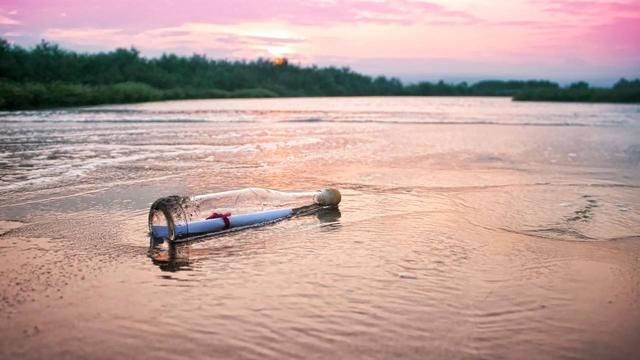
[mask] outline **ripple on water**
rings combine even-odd
[[[513,103],[505,99],[335,98],[177,102],[52,112],[0,114],[1,218],[21,223],[0,223],[0,334],[0,348],[12,358],[71,357],[132,357],[132,353],[161,358],[239,357],[244,358],[366,357],[377,358],[630,358],[638,351],[635,336],[640,331],[638,251],[637,137],[637,106]],[[159,251],[149,254],[146,224],[149,204],[158,197],[176,193],[195,194],[250,186],[301,190],[333,186],[345,191],[339,212],[318,214]],[[298,119],[322,119],[318,121],[289,122]]]
[[[504,231],[549,239],[583,241],[601,241],[636,237],[640,235],[635,225],[640,219],[640,214],[636,211],[627,211],[625,204],[634,203],[640,201],[635,188],[622,186],[554,185],[549,184],[540,186],[515,188],[510,193],[490,191],[466,194],[459,201],[466,207],[472,210],[468,216],[474,224],[498,231]],[[490,207],[483,207],[483,204],[494,204]]]

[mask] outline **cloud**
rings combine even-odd
[[[106,41],[113,44],[120,44],[121,42],[127,36],[119,29],[106,29],[84,28],[71,28],[67,29],[59,28],[54,28],[46,31],[42,34],[44,38],[56,41],[56,40],[84,45],[88,45]]]
[[[588,43],[599,49],[604,53],[613,58],[632,58],[636,61],[638,72],[640,73],[640,38],[640,16],[636,17],[626,17],[613,19],[612,21],[595,26],[584,36],[583,40]]]
[[[107,49],[140,45],[144,46],[144,50],[160,51],[172,49],[182,49],[188,52],[198,52],[235,57],[249,57],[253,58],[257,56],[270,57],[294,53],[297,46],[304,44],[306,38],[289,33],[285,30],[278,30],[277,25],[269,26],[250,24],[243,24],[239,26],[226,26],[204,23],[187,23],[179,26],[153,29],[139,32],[128,32],[121,29],[75,28],[68,29],[62,28],[47,29],[42,35],[46,39],[74,45],[92,46],[99,43]]]
[[[2,15],[0,15],[0,25],[16,25],[20,24],[20,22],[9,17]]]
[[[122,28],[139,30],[173,26],[191,22],[201,23],[234,24],[253,22],[281,22],[296,25],[320,25],[384,23],[419,23],[433,21],[465,22],[475,19],[471,14],[432,1],[406,0],[380,1],[372,0],[278,0],[263,1],[251,0],[183,0],[179,1],[165,0],[160,4],[156,1],[111,0],[107,2],[95,0],[81,0],[49,1],[46,6],[38,5],[38,0],[14,0],[21,13],[25,14],[31,24],[44,29],[66,27],[70,24],[75,27]],[[65,18],[59,15],[66,14]]]
[[[432,2],[413,0],[397,0],[388,2],[376,1],[353,1],[348,4],[341,4],[340,7],[349,9],[346,16],[343,20],[355,22],[396,23],[445,23],[449,24],[458,23],[468,23],[478,21],[476,17],[466,12],[451,10],[444,6]],[[330,18],[324,21],[331,22]]]
[[[544,12],[560,14],[571,15],[604,16],[629,16],[640,15],[640,1],[629,1],[625,2],[619,1],[594,1],[572,0],[556,0],[545,3],[549,5],[544,8]]]

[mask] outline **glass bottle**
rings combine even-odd
[[[314,211],[322,207],[338,205],[341,199],[341,193],[335,189],[326,189],[310,192],[287,192],[258,188],[247,188],[243,189],[192,196],[182,196],[176,195],[160,198],[152,204],[149,213],[149,231],[152,238],[173,241],[214,233],[231,229],[235,229],[261,225],[281,220],[292,216]]]

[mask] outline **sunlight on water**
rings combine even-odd
[[[125,357],[231,357],[241,353],[241,358],[323,357],[426,358],[629,358],[640,350],[636,340],[640,327],[640,106],[632,105],[516,103],[504,98],[317,98],[297,99],[182,101],[47,111],[0,113],[0,315],[1,348],[11,357],[82,357],[102,350]],[[344,197],[339,208],[177,247],[162,245],[150,248],[146,233],[148,205],[159,197],[172,194],[198,194],[253,186],[286,190],[312,190],[329,186],[341,189]]]

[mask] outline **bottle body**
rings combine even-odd
[[[178,239],[217,232],[233,228],[247,227],[277,221],[299,213],[304,209],[326,206],[336,206],[340,201],[340,193],[334,189],[327,189],[311,192],[287,192],[258,188],[242,189],[187,197],[175,195],[158,199],[152,204],[149,214],[149,230],[152,237],[173,241]]]

